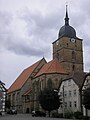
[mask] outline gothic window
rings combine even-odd
[[[56,85],[54,86],[58,87],[58,79],[56,77],[55,82]]]
[[[48,88],[52,88],[52,80],[50,78],[47,82],[47,86]]]

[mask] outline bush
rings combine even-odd
[[[52,112],[52,117],[55,118],[63,118],[63,113],[59,113],[55,112],[53,114]]]
[[[59,113],[55,112],[53,114],[52,112],[52,117],[55,118],[63,118],[63,113]],[[68,119],[73,118],[73,112],[69,112],[65,113],[65,118],[70,118]]]
[[[69,112],[65,113],[65,118],[71,119],[72,117],[73,119],[73,113],[72,112]]]
[[[74,117],[77,119],[82,119],[83,115],[83,113],[79,111],[75,112],[74,113]]]

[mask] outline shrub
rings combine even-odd
[[[66,113],[65,114],[65,118],[69,118],[69,119],[73,118],[73,112],[68,112]]]
[[[77,119],[82,119],[83,115],[83,113],[79,111],[75,111],[77,112],[74,112],[74,117]]]
[[[55,112],[53,114],[52,112],[52,117],[55,118],[63,118],[63,113],[59,113]]]

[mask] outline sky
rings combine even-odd
[[[83,39],[83,49],[84,67],[84,71],[88,72],[90,69],[90,0],[0,0],[0,80],[4,82],[6,84],[6,88],[9,88],[10,86],[20,74],[22,71],[44,57],[49,62],[52,58],[52,42],[53,42],[58,39],[58,35],[60,28],[64,25],[65,11],[65,5],[68,4],[68,13],[70,20],[70,25],[75,28],[77,36],[78,37],[82,39]]]

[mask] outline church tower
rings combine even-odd
[[[65,25],[60,28],[58,36],[58,39],[52,43],[53,45],[53,59],[56,58],[57,58],[64,68],[68,73],[72,71],[83,71],[83,52],[82,41],[84,41],[76,36],[76,32],[74,28],[73,27],[69,25],[69,20],[67,8],[67,4],[66,6],[66,15],[64,21],[65,19]]]

